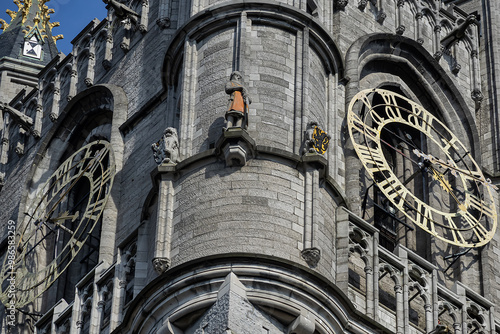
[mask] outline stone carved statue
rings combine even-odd
[[[329,142],[331,138],[328,134],[319,128],[317,121],[310,121],[307,125],[307,129],[305,130],[304,143],[303,154],[310,153],[324,154],[328,147]]]
[[[152,144],[152,148],[155,161],[158,164],[166,163],[173,164],[180,162],[179,155],[180,157],[179,149],[179,145],[177,133],[176,129],[172,127],[165,128],[165,130],[161,139],[157,142]]]
[[[140,15],[127,6],[115,0],[103,0],[104,3],[107,4],[113,8],[115,13],[116,17],[121,21],[129,19],[132,24],[137,25],[137,21]]]
[[[225,92],[230,95],[228,107],[228,110],[226,111],[225,118],[227,122],[227,128],[236,127],[246,128],[248,121],[248,106],[251,102],[247,89],[241,82],[242,76],[240,72],[236,71],[231,73],[230,80],[226,85]]]
[[[303,154],[308,153],[315,153],[313,136],[315,126],[318,126],[318,123],[314,121],[310,121],[307,125],[307,128],[305,132],[305,138],[304,145]]]
[[[454,29],[446,36],[440,41],[442,45],[444,50],[448,50],[456,43],[465,37],[468,27],[473,24],[479,24],[475,15],[471,14],[466,18],[467,19]]]

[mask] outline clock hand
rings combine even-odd
[[[481,183],[486,186],[488,186],[495,190],[498,190],[498,187],[496,185],[492,184],[491,180],[480,176],[474,175],[472,171],[468,170],[464,170],[450,164],[446,163],[442,160],[435,157],[429,154],[426,154],[414,148],[414,152],[418,157],[423,157],[433,163],[436,163],[447,168],[451,170],[452,175],[456,176],[458,172],[459,173],[465,176]]]
[[[453,199],[457,202],[459,209],[463,211],[467,211],[467,209],[465,205],[458,199],[453,191],[451,186],[447,180],[443,178],[442,174],[440,173],[431,166],[429,166],[432,172],[432,176],[435,180],[439,181],[441,187],[452,196]]]

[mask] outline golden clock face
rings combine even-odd
[[[7,251],[10,256],[6,256],[0,273],[0,281],[2,289],[0,296],[2,302],[5,306],[14,304],[17,309],[31,302],[49,288],[52,284],[68,267],[83,247],[90,236],[103,211],[110,193],[115,171],[111,146],[107,141],[95,141],[83,147],[62,163],[37,192],[35,198],[31,201],[25,214],[25,220],[17,226],[16,246]]]
[[[390,91],[378,89],[360,91],[352,100],[349,106],[347,118],[349,133],[356,152],[364,166],[367,173],[374,181],[385,198],[385,203],[390,203],[392,209],[397,209],[405,216],[406,222],[410,222],[445,242],[462,247],[479,247],[489,242],[495,233],[497,224],[497,211],[494,201],[493,192],[496,188],[483,174],[468,149],[453,132],[423,107],[401,95]]]

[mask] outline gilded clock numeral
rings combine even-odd
[[[450,232],[452,233],[453,239],[455,243],[459,242],[463,244],[467,243],[453,220],[452,217],[448,216],[446,216],[446,220],[448,221],[450,228]]]
[[[71,161],[66,161],[62,166],[58,168],[53,177],[55,182],[52,187],[51,196],[52,197],[53,197],[68,183],[71,178],[71,173],[69,173],[70,165],[71,165]]]
[[[73,238],[68,242],[67,246],[70,250],[71,252],[71,258],[74,258],[82,247],[83,246],[83,242],[80,241]]]
[[[384,160],[383,154],[373,149],[369,149],[368,147],[362,145],[358,145],[356,148],[361,160],[368,164],[370,164],[374,166],[379,167],[384,164],[385,158]],[[379,171],[379,168],[376,168],[376,171]]]
[[[106,198],[103,198],[93,203],[89,204],[88,209],[84,214],[84,218],[85,218],[96,221],[99,217],[101,212],[101,210],[103,210],[106,203]]]
[[[353,115],[351,122],[352,127],[359,132],[369,139],[375,142],[378,142],[377,134],[376,130],[366,126],[363,122],[357,115]]]
[[[433,115],[427,112],[423,109],[418,108],[415,104],[412,104],[412,113],[408,115],[408,122],[416,128],[418,129],[429,137],[433,137],[431,132],[434,119],[435,119]]]
[[[435,234],[435,226],[432,214],[432,210],[425,204],[424,204],[419,201],[417,205],[417,214],[415,219],[415,223],[420,226],[424,229],[431,232],[431,233]],[[423,211],[422,213],[422,209],[423,207]]]
[[[462,216],[472,229],[477,237],[478,237],[480,241],[485,239],[488,235],[488,233],[486,229],[480,224],[477,218],[472,215],[473,214],[468,211],[461,215]]]
[[[458,142],[458,138],[454,136],[453,135],[450,139],[442,138],[440,138],[443,145],[445,146],[441,146],[441,149],[446,152],[449,153],[450,148],[452,148],[454,144]]]
[[[110,169],[106,169],[106,170],[94,180],[93,184],[97,185],[98,187],[105,184],[110,181],[112,177],[112,173]]]
[[[467,206],[477,210],[487,215],[491,218],[493,218],[496,214],[496,208],[494,207],[482,200],[478,197],[472,194],[468,194],[468,196],[466,196],[466,204]]]
[[[58,265],[56,261],[54,261],[46,268],[45,273],[46,271],[45,279],[46,281],[50,281],[56,279],[58,275]]]
[[[404,187],[396,176],[392,174],[391,176],[379,182],[379,189],[383,190],[386,197],[400,209],[403,209],[405,201],[406,196],[408,195],[409,191]],[[399,197],[399,200],[396,199]]]
[[[369,99],[367,94],[365,92],[361,92],[356,95],[357,99],[362,101],[364,105],[366,105],[370,110],[372,107],[371,100]]]
[[[380,95],[383,99],[385,103],[385,111],[388,117],[394,119],[401,120],[403,119],[397,102],[396,97],[393,93],[387,92],[382,92],[381,90]]]

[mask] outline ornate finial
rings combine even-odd
[[[0,29],[5,30],[9,28],[14,20],[21,14],[21,25],[25,25],[27,23],[24,30],[21,30],[26,34],[26,38],[33,34],[34,30],[37,29],[41,37],[44,39],[48,37],[49,33],[52,34],[52,28],[60,26],[59,22],[50,22],[50,14],[56,13],[54,9],[53,9],[44,4],[51,0],[39,0],[37,7],[33,5],[33,0],[13,0],[18,7],[17,11],[8,10],[6,11],[11,18],[10,24],[0,18]],[[56,42],[56,41],[63,38],[61,34],[52,39]],[[28,21],[28,16],[33,17],[32,21]],[[32,14],[29,15],[31,10]]]

